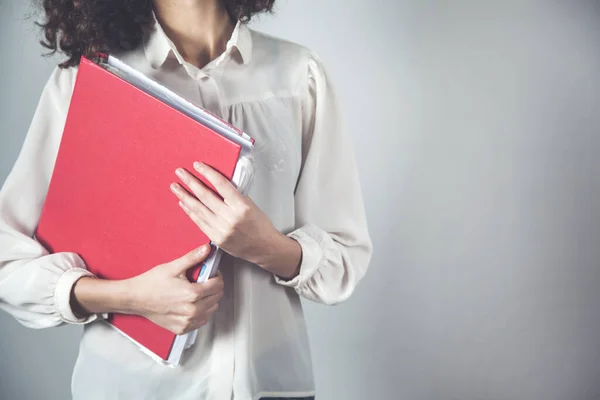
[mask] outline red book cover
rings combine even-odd
[[[48,192],[36,233],[37,238],[50,252],[75,252],[82,257],[89,270],[101,278],[113,280],[129,278],[140,274],[159,264],[173,260],[210,241],[181,209],[169,186],[177,178],[173,171],[180,166],[200,177],[192,167],[193,161],[203,161],[231,180],[240,152],[240,146],[151,96],[84,57],[79,68],[63,134]],[[163,359],[167,359],[176,335],[140,316],[114,314],[110,321],[114,326]],[[198,267],[190,274],[192,279],[197,279]]]

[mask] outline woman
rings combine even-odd
[[[20,154],[0,193],[0,306],[27,327],[41,328],[67,324],[86,324],[72,380],[72,392],[75,399],[211,399],[305,398],[314,396],[310,353],[300,297],[328,305],[347,300],[366,271],[372,253],[352,148],[340,128],[334,94],[321,62],[309,49],[250,30],[245,24],[254,14],[272,10],[274,0],[43,0],[46,18],[43,24],[47,48],[64,53],[68,58],[54,71],[45,88]],[[49,254],[33,237],[46,194],[61,137],[80,56],[94,54],[97,50],[109,52],[195,103],[205,107],[256,138],[256,176],[248,196],[241,196],[226,179],[204,164],[193,167],[215,185],[224,199],[213,194],[187,171],[193,166],[182,165],[173,175],[173,200],[212,240],[229,254],[221,268],[223,274],[202,284],[186,282],[180,274],[206,256],[206,249],[197,250],[134,278],[122,281],[102,281],[88,272],[82,259],[75,253]],[[200,328],[196,345],[187,352],[180,368],[167,368],[150,359],[105,323],[91,323],[113,312],[139,314],[178,334]],[[183,190],[180,183],[188,184],[193,193]]]

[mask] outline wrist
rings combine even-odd
[[[138,309],[137,304],[138,304],[136,295],[137,291],[135,288],[135,282],[132,278],[118,281],[113,281],[114,285],[115,297],[114,312],[125,314],[136,314]]]
[[[299,272],[302,255],[302,250],[300,244],[293,239],[277,231],[276,233],[266,246],[262,253],[263,257],[257,264],[262,268],[284,279],[293,279]]]
[[[116,280],[112,281],[89,277],[83,277],[74,284],[72,292],[71,305],[74,311],[81,315],[92,314],[115,313],[129,313],[133,303],[131,300],[132,296],[128,281],[126,280]]]

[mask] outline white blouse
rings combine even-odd
[[[299,276],[290,281],[283,281],[256,266],[243,260],[226,257],[221,268],[225,282],[225,295],[211,321],[199,330],[196,344],[185,353],[181,367],[172,368],[159,365],[101,319],[106,316],[94,315],[79,320],[71,310],[69,299],[72,286],[80,277],[91,275],[80,257],[72,252],[50,254],[33,237],[45,198],[61,138],[77,69],[55,69],[44,89],[29,131],[19,156],[0,192],[0,306],[25,326],[36,328],[52,327],[65,323],[85,325],[72,381],[72,392],[75,399],[217,399],[257,399],[261,397],[298,397],[315,395],[310,350],[300,297],[329,305],[348,299],[367,270],[372,252],[352,145],[341,128],[334,91],[322,64],[314,53],[301,46],[260,33],[238,22],[224,53],[201,70],[186,62],[156,22],[156,30],[140,48],[116,56],[195,103],[210,110],[255,138],[256,176],[248,195],[270,218],[275,227],[299,242],[303,253]]]

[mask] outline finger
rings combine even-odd
[[[223,197],[226,204],[231,204],[241,200],[241,195],[231,182],[220,173],[204,163],[198,162],[194,162],[194,168],[206,178],[216,189],[219,194]]]
[[[216,307],[212,307],[214,308],[210,310],[210,313],[206,312],[207,313],[203,313],[202,317],[199,318],[193,322],[191,331],[192,330],[196,330],[203,327],[204,326],[209,322],[212,315],[219,307],[217,303]]]
[[[215,303],[209,308],[204,311],[201,316],[198,317],[198,318],[193,325],[197,328],[196,329],[206,324],[213,314],[217,311],[219,307],[219,303]]]
[[[212,305],[208,308],[204,310],[201,315],[200,315],[191,323],[189,328],[185,332],[187,333],[197,329],[207,324],[213,314],[217,311],[219,307],[219,303],[217,302]]]
[[[215,218],[215,214],[211,210],[179,184],[177,183],[171,183],[171,189],[172,191],[180,201],[180,206],[189,214],[196,214],[197,217],[208,223],[211,220]]]
[[[206,297],[205,297],[198,302],[197,305],[200,310],[206,310],[211,307],[222,299],[223,295],[222,291],[219,292]]]
[[[215,304],[210,307],[210,308],[206,310],[206,313],[209,317],[217,311],[219,307],[219,303],[215,303]]]
[[[172,261],[167,264],[173,276],[178,276],[182,274],[185,274],[187,270],[205,260],[209,253],[211,248],[209,243],[191,251],[179,258]]]
[[[224,287],[224,283],[221,275],[217,275],[214,277],[209,279],[205,282],[197,283],[191,283],[201,295],[201,299],[218,293],[222,291]]]
[[[211,190],[195,176],[188,171],[182,168],[178,168],[176,171],[177,176],[183,181],[192,192],[200,202],[201,202],[215,214],[221,213],[221,214],[226,212],[227,205]]]
[[[191,320],[186,316],[180,316],[177,320],[176,324],[177,328],[173,329],[172,332],[178,335],[183,335],[188,333],[196,329],[201,325],[199,321]]]
[[[182,201],[179,201],[179,205],[182,209],[195,224],[199,227],[202,232],[208,236],[212,241],[215,236],[215,230],[214,226],[212,226],[210,222],[203,218],[199,213],[195,212],[187,207]],[[216,218],[212,217],[212,223],[215,224],[217,223]]]

